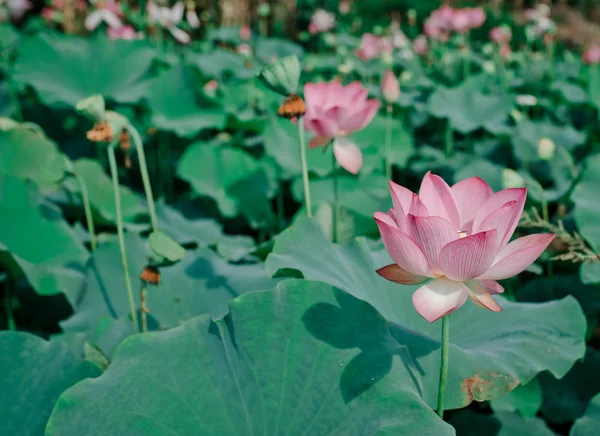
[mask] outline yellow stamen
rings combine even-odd
[[[459,238],[463,238],[468,236],[468,234],[467,233],[463,231],[459,231],[458,234]]]

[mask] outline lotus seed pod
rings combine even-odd
[[[548,138],[543,138],[538,141],[537,149],[538,157],[543,160],[550,160],[553,158],[556,148],[555,142]]]

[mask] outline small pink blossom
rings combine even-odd
[[[370,33],[366,33],[362,35],[360,45],[356,53],[359,58],[366,61],[379,57],[381,51],[380,42],[380,38]]]
[[[343,87],[337,80],[327,83],[309,83],[305,85],[304,92],[306,111],[304,117],[305,129],[311,132],[316,136],[309,142],[309,148],[324,146],[333,140],[333,152],[339,164],[348,171],[354,174],[358,173],[362,165],[362,154],[359,147],[350,140],[347,136],[366,127],[371,121],[379,109],[380,103],[377,99],[368,99],[368,91],[357,81]]]
[[[251,39],[252,35],[252,32],[249,26],[248,25],[244,25],[240,27],[240,29],[239,36],[241,40],[247,40]]]
[[[246,43],[242,43],[237,46],[237,52],[242,55],[247,56],[251,55],[252,53],[252,49],[250,45]]]
[[[384,100],[388,103],[392,103],[397,101],[400,96],[400,88],[398,80],[394,74],[392,70],[388,69],[385,73],[381,82],[380,88],[381,94]]]
[[[587,64],[599,64],[600,62],[600,45],[595,45],[588,47],[588,48],[584,53],[582,56],[582,60]]]
[[[452,17],[452,30],[460,33],[464,33],[468,32],[471,28],[471,18],[469,12],[465,9],[456,9]]]
[[[317,9],[311,17],[311,21],[309,25],[309,33],[314,34],[329,31],[335,26],[336,22],[335,15],[326,11],[322,9]]]
[[[509,44],[502,44],[500,47],[500,56],[504,59],[508,58],[511,54],[512,52],[511,48]]]
[[[506,26],[498,26],[491,29],[489,33],[489,36],[492,41],[500,45],[502,44],[506,44],[510,42],[512,38],[512,32],[510,28]]]
[[[428,50],[428,43],[427,38],[425,35],[421,34],[421,35],[417,36],[413,42],[413,49],[417,54],[422,55],[426,54]]]
[[[48,7],[44,7],[41,12],[42,17],[46,20],[49,21],[53,21],[54,17],[54,11],[52,8]]]
[[[140,39],[140,35],[135,30],[132,26],[127,25],[120,28],[116,28],[110,27],[106,30],[109,37],[109,39],[113,40],[118,39],[127,40],[131,40]]]
[[[339,11],[341,15],[345,15],[349,13],[351,8],[350,3],[348,0],[340,0],[339,5]]]
[[[473,29],[481,27],[485,22],[487,17],[485,12],[483,8],[479,7],[472,8],[465,8],[466,12],[469,18],[470,28]]]
[[[496,281],[512,277],[523,271],[539,257],[554,238],[553,234],[535,234],[519,238],[509,243],[522,214],[527,192],[526,188],[511,188],[494,193],[488,184],[478,177],[462,180],[451,187],[441,178],[428,172],[422,181],[418,195],[390,181],[390,188],[393,206],[387,213],[378,212],[374,215],[385,246],[394,262],[378,270],[378,274],[388,280],[402,284],[425,284],[415,291],[412,300],[417,311],[429,322],[433,322],[454,311],[464,304],[467,298],[484,308],[497,312],[503,310],[494,299],[493,294],[503,293],[503,287]]]

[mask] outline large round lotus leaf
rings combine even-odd
[[[149,318],[152,328],[170,328],[178,325],[194,316],[202,314],[209,314],[215,317],[223,316],[227,311],[227,306],[231,299],[244,292],[270,289],[277,281],[266,276],[262,263],[233,265],[220,258],[209,249],[201,248],[195,251],[188,250],[183,260],[176,265],[160,268],[161,276],[160,285],[148,287],[147,303],[150,310]],[[87,271],[88,284],[84,292],[77,301],[72,301],[75,311],[74,316],[62,323],[63,329],[71,331],[86,331],[92,328],[100,317],[125,318],[130,312],[118,241],[114,238],[96,248]],[[125,239],[132,284],[136,292],[135,298],[137,303],[140,284],[139,275],[148,261],[147,242],[134,234],[127,234]]]
[[[151,121],[154,127],[160,130],[172,132],[179,136],[186,137],[191,137],[206,129],[222,129],[225,124],[225,116],[224,109],[215,102],[202,97],[196,90],[199,86],[196,75],[190,67],[178,66],[163,73],[151,82],[147,95],[148,103],[152,112]]]
[[[36,336],[19,332],[0,332],[0,372],[2,376],[0,380],[0,428],[3,435],[18,436],[43,435],[47,421],[58,398],[65,390],[82,379],[96,376],[102,371],[93,364],[81,360],[71,353],[64,344],[48,342]]]
[[[256,43],[256,55],[266,63],[270,63],[282,58],[295,55],[299,58],[302,59],[304,52],[302,47],[288,40],[274,37],[272,38],[266,38],[258,37]]]
[[[67,170],[65,157],[61,153],[54,142],[27,127],[16,127],[6,131],[0,131],[0,174],[5,174],[33,181],[40,185],[49,185],[57,183],[64,177]]]
[[[93,383],[84,382],[65,392],[59,400],[47,427],[46,436],[63,436],[88,434],[167,435],[182,434],[245,435],[373,435],[440,436],[453,434],[453,430],[433,413],[421,399],[419,374],[405,348],[394,343],[386,323],[372,307],[324,284],[301,281],[289,281],[268,292],[249,293],[232,301],[229,315],[213,322],[209,316],[198,317],[171,331],[131,337],[120,345],[108,370]]]
[[[520,384],[526,384],[538,373],[546,370],[561,378],[584,353],[586,324],[581,308],[573,297],[541,304],[519,303],[510,302],[499,297],[499,304],[505,309],[500,313],[492,313],[469,302],[450,316],[450,360],[446,404],[449,409],[463,407],[471,402],[493,399],[510,391]],[[393,335],[400,344],[407,345],[417,364],[424,379],[424,397],[430,405],[435,406],[439,377],[440,323],[429,324],[414,309],[411,299],[415,287],[399,285],[386,281],[374,272],[381,266],[392,263],[386,251],[372,252],[363,238],[344,245],[330,244],[314,220],[300,219],[277,237],[273,251],[266,260],[267,273],[274,274],[281,270],[298,269],[307,279],[324,281],[370,303],[389,321],[395,324]]]
[[[531,418],[535,417],[542,404],[542,390],[537,378],[525,385],[521,385],[507,394],[491,401],[491,408],[496,412],[518,412],[522,417]]]
[[[453,128],[462,133],[466,134],[480,128],[485,128],[488,124],[494,126],[499,123],[504,122],[513,107],[513,99],[509,96],[484,95],[470,81],[456,88],[447,88],[443,86],[439,86],[430,97],[428,103],[428,109],[430,114],[436,117],[449,119]]]
[[[81,158],[74,162],[75,171],[80,175],[85,182],[87,187],[92,207],[95,214],[95,219],[104,224],[110,223],[116,225],[116,215],[113,186],[110,177],[105,171],[98,161],[86,158]],[[139,196],[126,186],[121,185],[119,188],[123,220],[129,222],[133,222],[138,220],[148,214],[148,210],[142,203]],[[70,183],[69,186],[77,190],[79,189],[78,184]]]
[[[359,215],[372,219],[373,214],[378,211],[388,210],[391,206],[391,201],[389,197],[389,189],[383,176],[379,173],[373,173],[365,176],[355,177],[347,173],[340,172],[337,176],[332,175],[322,179],[311,181],[310,188],[312,203],[316,205],[323,203],[333,204],[334,200],[335,185],[337,182],[338,199],[339,205]],[[301,179],[297,178],[293,187],[293,194],[295,199],[301,203],[303,200],[303,187]]]
[[[233,76],[240,79],[247,79],[256,75],[258,70],[254,65],[247,69],[246,62],[246,58],[238,53],[218,49],[210,53],[196,55],[192,59],[196,61],[196,65],[205,76],[216,79],[221,83],[230,76]]]
[[[73,297],[77,295],[83,284],[83,276],[81,272],[88,258],[88,253],[76,238],[75,234],[56,207],[44,202],[36,187],[29,182],[9,176],[0,176],[0,262],[15,274],[24,273],[37,293],[44,295],[53,295],[62,292]]]
[[[221,212],[228,217],[232,217],[241,212],[251,216],[258,210],[264,210],[268,205],[268,197],[272,196],[272,188],[267,179],[258,180],[256,175],[262,171],[260,163],[243,150],[235,149],[222,146],[217,147],[204,143],[196,143],[188,148],[179,162],[178,171],[179,176],[190,183],[197,194],[210,197],[215,200]],[[250,195],[246,192],[239,193],[242,187],[250,191]],[[247,206],[246,210],[241,206]]]
[[[545,418],[551,422],[563,423],[575,420],[583,415],[590,399],[600,391],[600,380],[597,376],[600,370],[600,352],[590,347],[582,361],[577,362],[565,377],[558,380],[547,373],[540,375],[539,380],[543,390],[543,402],[541,411]]]
[[[568,436],[595,436],[600,434],[600,393],[591,400],[585,414],[580,419],[576,420]]]
[[[148,87],[148,77],[151,65],[156,52],[146,41],[134,41],[99,39],[87,39],[57,34],[42,33],[25,40],[19,48],[19,53],[14,68],[14,79],[24,85],[31,85],[45,104],[75,106],[77,102],[93,94],[101,94],[106,98],[122,103],[135,103],[146,95]]]
[[[452,417],[450,422],[456,430],[456,436],[555,436],[555,433],[547,427],[543,420],[536,418],[524,418],[515,413],[505,412],[501,412],[490,415],[477,414],[469,410],[465,410]]]
[[[600,202],[596,201],[598,186],[600,186],[600,155],[596,154],[587,158],[585,169],[571,196],[571,200],[575,204],[574,217],[578,227],[579,232],[595,252],[600,251],[600,221],[598,218],[600,215]],[[596,283],[600,282],[600,268],[593,264],[587,265],[583,264],[581,272],[583,283]]]

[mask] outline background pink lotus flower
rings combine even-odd
[[[469,12],[465,9],[459,9],[454,12],[452,19],[452,30],[460,33],[464,33],[468,32],[471,28],[471,18]]]
[[[485,22],[487,17],[485,12],[483,8],[479,7],[472,8],[466,8],[465,10],[469,18],[470,28],[473,29],[481,27]]]
[[[113,40],[117,39],[130,40],[140,39],[140,34],[138,34],[132,26],[126,25],[120,28],[108,27],[107,32],[109,39]]]
[[[400,96],[400,89],[398,80],[391,69],[387,69],[383,77],[381,82],[380,89],[382,96],[386,102],[391,103],[397,101]]]
[[[374,215],[385,246],[394,262],[378,270],[378,274],[390,281],[402,284],[419,284],[432,279],[413,294],[413,303],[417,311],[431,323],[460,307],[468,298],[482,307],[497,312],[502,310],[491,295],[503,292],[503,287],[496,281],[512,277],[521,272],[538,258],[554,238],[554,234],[536,234],[523,237],[508,243],[517,225],[523,210],[527,193],[525,188],[507,189],[494,193],[487,183],[477,177],[462,180],[451,187],[441,178],[428,172],[422,181],[418,195],[390,181],[390,188],[393,207],[388,213],[378,212]]]
[[[240,27],[239,36],[241,40],[247,40],[251,39],[252,35],[252,33],[251,29],[248,25],[244,25]]]
[[[426,54],[428,50],[428,44],[427,37],[424,35],[418,35],[413,42],[413,49],[417,54],[422,55]]]
[[[335,26],[336,20],[334,15],[322,9],[317,9],[313,14],[308,28],[310,33],[314,34],[331,30]]]
[[[502,44],[506,44],[510,42],[512,38],[512,32],[510,28],[506,26],[498,26],[491,29],[489,33],[489,36],[492,41],[500,45]]]
[[[120,7],[114,0],[108,0],[100,2],[96,2],[97,9],[88,14],[85,20],[85,26],[88,31],[94,31],[103,21],[109,28],[121,28],[123,25],[119,16],[121,12]]]
[[[362,35],[360,45],[356,53],[359,58],[366,61],[379,57],[381,49],[380,44],[380,38],[370,33],[366,33]]]
[[[306,111],[304,117],[305,129],[311,132],[316,136],[309,142],[309,148],[321,147],[327,144],[333,139],[333,152],[340,165],[348,171],[354,174],[358,173],[362,165],[362,154],[358,146],[346,136],[362,129],[369,124],[379,109],[380,103],[377,99],[368,99],[368,92],[358,81],[343,87],[338,81],[328,83],[306,84],[304,88]]]
[[[585,63],[590,64],[596,64],[600,63],[600,45],[595,45],[588,47],[588,48],[584,53],[582,56],[582,59]]]

